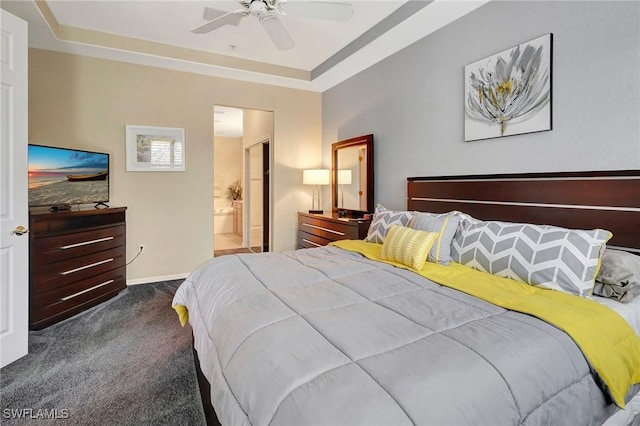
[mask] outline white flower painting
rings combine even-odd
[[[551,130],[551,60],[552,34],[551,33],[465,66],[465,141],[470,141],[542,131]]]

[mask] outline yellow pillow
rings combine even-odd
[[[383,243],[380,256],[382,260],[387,260],[405,265],[419,272],[424,265],[430,251],[440,233],[434,232],[428,232],[400,226],[394,225],[388,231]]]

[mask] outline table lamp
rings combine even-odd
[[[340,206],[342,208],[344,208],[344,185],[350,185],[352,182],[352,173],[351,169],[344,169],[342,170],[338,170],[338,183],[340,186],[340,199],[341,197]]]
[[[330,182],[330,171],[327,169],[309,169],[307,170],[303,170],[303,184],[308,185],[313,185],[313,190],[312,209],[309,210],[309,213],[317,214],[321,214],[324,212],[321,208],[321,202],[320,185],[328,185]],[[316,209],[315,202],[317,197],[317,207]]]

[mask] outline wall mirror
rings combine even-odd
[[[332,144],[332,183],[331,187],[332,199],[332,210],[342,216],[349,217],[360,217],[364,214],[373,212],[374,206],[373,152],[373,135],[366,135],[338,142]]]

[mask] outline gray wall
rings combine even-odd
[[[640,1],[615,2],[569,1],[564,2],[494,1],[419,41],[324,93],[323,98],[323,163],[330,166],[330,144],[336,141],[370,133],[374,133],[375,159],[375,200],[390,208],[401,209],[406,206],[406,177],[466,174],[629,169],[640,169]],[[538,37],[553,32],[552,85],[552,131],[464,143],[464,69],[465,65]]]

